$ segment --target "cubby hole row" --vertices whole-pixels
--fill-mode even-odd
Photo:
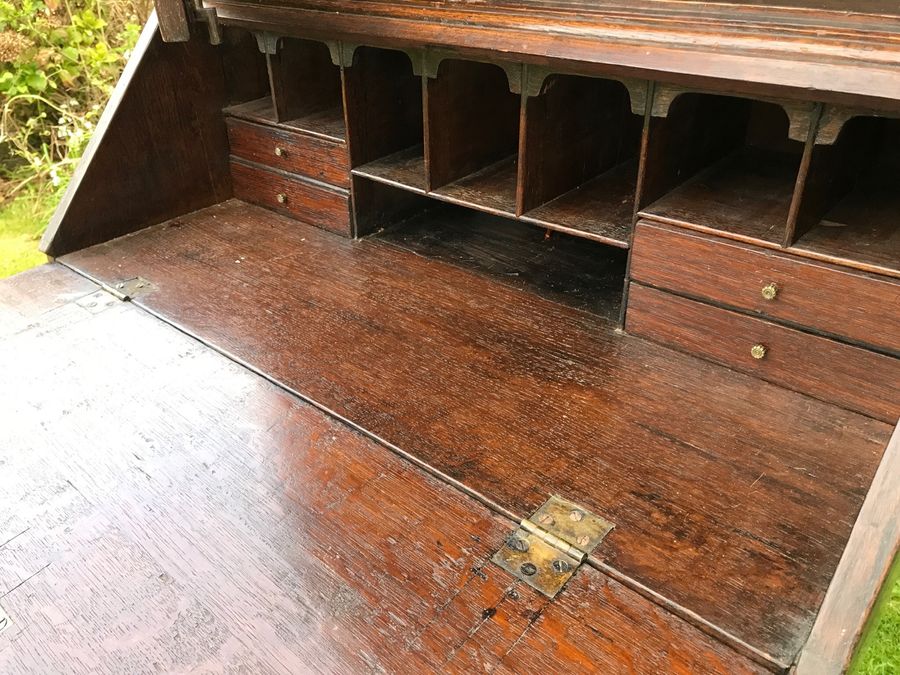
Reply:
[[[629,89],[619,81],[579,75],[550,74],[539,91],[524,96],[511,92],[507,73],[498,65],[451,58],[442,60],[433,77],[420,77],[406,52],[370,47],[356,48],[350,68],[334,66],[326,44],[283,38],[276,58],[263,56],[245,37],[226,53],[231,114],[347,142],[355,188],[363,182],[377,182],[446,202],[625,248],[629,247],[635,214],[690,228],[706,229],[726,236],[900,276],[900,119],[859,116],[844,124],[834,144],[815,144],[815,105],[772,102],[707,93],[676,92],[657,86],[646,115],[636,114]],[[377,227],[380,215],[390,216],[383,193],[366,188],[354,190],[357,221]],[[663,110],[659,104],[661,90],[672,96]]]

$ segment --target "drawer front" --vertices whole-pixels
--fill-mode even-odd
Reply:
[[[900,353],[900,283],[889,279],[848,271],[745,245],[640,222],[635,233],[631,266],[631,278],[640,282],[749,311],[876,347]],[[771,285],[775,297],[767,300],[762,291]]]
[[[349,161],[346,145],[232,118],[226,118],[231,154],[240,158],[284,171],[308,177],[340,187],[350,188]]]
[[[900,359],[894,358],[755,318],[684,298],[632,282],[630,288],[626,324],[627,331],[754,375],[774,383],[876,418],[895,425],[900,414]]]
[[[232,161],[231,170],[234,194],[237,198],[275,210],[312,225],[347,236],[352,236],[349,202],[348,194],[335,188],[329,188],[273,171]]]

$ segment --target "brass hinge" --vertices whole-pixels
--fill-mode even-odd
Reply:
[[[113,295],[123,301],[127,301],[137,296],[155,289],[154,285],[147,280],[141,277],[134,277],[114,282],[110,285],[102,284],[101,286],[105,291]]]
[[[553,598],[562,588],[592,551],[613,528],[614,524],[588,511],[575,503],[557,496],[552,496],[529,518],[522,520],[518,529],[509,536],[503,546],[491,557],[494,563],[548,597]]]

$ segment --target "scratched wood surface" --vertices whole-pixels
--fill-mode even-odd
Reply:
[[[595,662],[607,672],[757,673],[759,667],[595,569],[583,568],[553,604],[486,562],[513,524],[384,448],[131,304],[118,301],[60,265],[49,265],[0,283],[0,310],[20,320],[0,333],[1,405],[0,449],[0,603],[12,622],[0,636],[0,673],[239,672],[486,672],[496,669],[585,671]],[[555,643],[552,654],[533,648],[543,639]]]
[[[138,234],[68,256],[63,261],[104,280],[141,275],[158,286],[139,302],[489,498],[519,518],[533,511],[553,490],[617,523],[594,557],[624,580],[648,587],[676,612],[697,614],[716,633],[778,664],[788,665],[806,637],[888,439],[890,426],[618,332],[602,318],[559,305],[495,280],[373,240],[348,241],[234,200]]]

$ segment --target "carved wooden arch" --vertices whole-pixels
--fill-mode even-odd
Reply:
[[[806,143],[818,119],[819,104],[815,102],[797,101],[769,98],[756,98],[734,93],[704,90],[663,83],[657,83],[655,87],[651,109],[651,116],[656,117],[667,117],[673,102],[680,96],[684,94],[704,94],[731,97],[759,101],[776,105],[783,109],[789,120],[788,138],[802,143]]]
[[[825,105],[819,122],[815,140],[816,145],[833,145],[839,137],[846,123],[855,118],[862,117],[880,117],[894,119],[900,119],[900,113],[887,113],[870,109],[858,108],[849,108],[832,105]]]
[[[437,79],[440,66],[444,60],[451,59],[473,61],[493,65],[502,69],[506,75],[510,91],[515,94],[521,94],[523,90],[523,73],[524,67],[522,63],[486,59],[475,57],[466,57],[453,52],[425,48],[423,52],[421,76],[431,79]]]
[[[573,75],[598,79],[605,79],[618,82],[624,86],[628,92],[632,112],[639,116],[644,116],[649,98],[650,81],[641,79],[612,76],[605,77],[599,75],[582,73],[572,70],[553,67],[524,64],[524,78],[522,92],[529,97],[538,96],[544,93],[548,78],[554,75]]]

